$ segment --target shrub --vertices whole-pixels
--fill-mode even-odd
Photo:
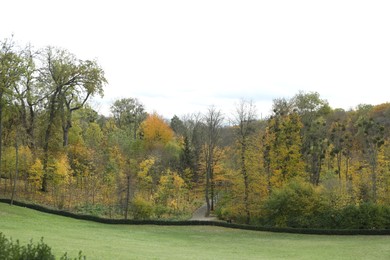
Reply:
[[[54,255],[52,254],[51,249],[48,245],[43,242],[43,238],[41,238],[40,242],[34,245],[32,239],[30,243],[25,246],[20,244],[18,240],[15,242],[8,240],[0,231],[0,259],[9,260],[21,260],[25,259],[32,260],[50,260],[55,259]],[[59,259],[63,260],[67,260],[72,259],[67,256],[67,252]],[[78,258],[74,258],[80,260],[85,259],[80,250]]]
[[[390,207],[371,203],[365,203],[361,205],[348,205],[341,208],[335,207],[331,207],[332,203],[321,198],[321,194],[311,185],[303,182],[292,182],[284,187],[273,191],[273,192],[263,205],[260,220],[260,224],[265,226],[278,227],[334,229],[390,229]]]
[[[94,204],[86,203],[86,204],[78,206],[75,208],[75,212],[79,214],[85,214],[95,216],[106,216],[110,209],[109,206],[107,206],[99,204]]]
[[[134,219],[149,219],[152,217],[153,211],[153,207],[152,203],[142,198],[142,197],[137,196],[133,199],[132,204],[132,212]]]
[[[351,205],[339,210],[334,214],[336,219],[336,227],[344,229],[390,229],[390,208],[384,206],[378,205],[371,203],[365,203],[359,206]]]
[[[317,218],[329,210],[329,206],[321,198],[319,194],[311,184],[299,181],[293,181],[284,187],[279,189],[275,189],[270,196],[265,202],[262,207],[262,211],[260,219],[260,223],[267,226],[284,227],[305,228],[309,227],[314,228],[320,227],[324,224]]]

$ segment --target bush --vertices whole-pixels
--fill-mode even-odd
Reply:
[[[141,197],[138,196],[134,198],[132,202],[132,212],[134,219],[143,219],[143,220],[151,218],[153,213],[153,207],[152,203],[146,200]]]
[[[322,200],[319,194],[312,185],[304,182],[294,181],[282,188],[274,190],[270,196],[263,205],[260,220],[260,224],[267,226],[282,227],[305,228],[309,227],[313,228],[317,228],[323,225],[318,216],[322,216],[325,212],[329,211],[329,207],[327,203]]]
[[[371,203],[365,203],[359,206],[351,205],[339,210],[334,213],[335,223],[336,228],[349,229],[390,229],[390,208],[384,206],[378,205]]]
[[[38,244],[33,244],[32,240],[26,246],[20,245],[19,241],[13,242],[12,239],[8,240],[0,231],[0,259],[7,260],[51,260],[55,259],[54,255],[52,254],[51,249],[48,245],[44,243],[42,237]],[[66,253],[61,257],[61,260],[69,260],[69,259]],[[74,259],[85,259],[85,256],[82,256],[81,251],[79,253],[79,257]]]
[[[221,194],[223,195],[219,195],[218,203],[216,204],[215,211],[216,216],[220,219],[235,223],[245,223],[246,221],[245,209],[243,203],[240,202],[238,197],[236,198],[230,194]]]
[[[104,216],[108,214],[109,210],[109,206],[107,206],[99,204],[94,204],[86,203],[86,204],[78,206],[75,208],[75,212],[79,214],[85,214],[95,216]]]
[[[273,192],[263,205],[260,220],[260,224],[266,226],[277,227],[331,229],[390,229],[390,207],[369,203],[365,203],[361,205],[350,205],[340,208],[331,207],[331,203],[321,198],[321,194],[310,184],[299,182],[293,182],[280,189],[274,190]]]
[[[168,208],[163,205],[159,204],[154,207],[154,211],[155,215],[157,218],[158,219],[162,218],[163,216],[169,212]]]

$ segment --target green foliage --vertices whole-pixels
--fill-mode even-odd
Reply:
[[[282,227],[307,228],[336,229],[390,229],[390,207],[371,203],[365,203],[361,205],[349,205],[339,208],[332,207],[330,201],[324,200],[322,193],[318,191],[310,184],[298,182],[293,182],[282,189],[275,190],[264,204],[260,223],[267,226]]]
[[[319,194],[312,185],[304,182],[295,180],[291,182],[283,188],[275,189],[270,196],[265,202],[262,207],[262,216],[260,220],[260,223],[267,226],[284,227],[316,227],[317,225],[316,216],[321,215],[328,210],[327,204],[323,202]]]
[[[103,216],[108,215],[107,213],[109,210],[109,206],[98,204],[94,204],[86,203],[83,205],[79,206],[75,208],[75,211],[79,214],[83,214],[95,216]]]
[[[390,207],[386,206],[377,205],[372,203],[365,203],[359,206],[353,205],[349,205],[339,210],[332,211],[332,218],[333,222],[331,227],[335,228],[346,229],[390,229]]]
[[[35,245],[32,240],[26,245],[20,245],[19,239],[14,242],[8,239],[0,231],[0,259],[7,260],[54,260],[56,257],[52,254],[50,246],[49,246],[43,242],[43,238]],[[68,257],[66,252],[60,259],[63,260],[69,260],[74,259]],[[73,258],[76,260],[86,259],[80,251],[78,258]]]
[[[134,219],[149,219],[152,217],[153,213],[153,204],[149,201],[146,200],[139,196],[137,196],[133,199],[131,207]]]

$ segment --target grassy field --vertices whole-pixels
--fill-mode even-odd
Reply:
[[[89,259],[390,259],[390,236],[328,236],[289,234],[248,231],[206,226],[178,226],[152,226],[110,225],[72,219],[0,203],[0,231],[8,238],[18,239],[23,243],[27,243],[32,237],[36,242],[43,236],[45,242],[51,246],[55,254],[61,256],[66,250],[70,256],[76,257],[80,249]]]

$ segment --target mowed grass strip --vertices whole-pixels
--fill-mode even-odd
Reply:
[[[82,250],[87,259],[390,259],[390,236],[334,236],[290,234],[250,231],[207,226],[165,226],[143,225],[111,225],[73,219],[44,213],[16,206],[0,203],[0,231],[8,238],[19,239],[22,243],[26,243],[31,239],[37,242],[43,237],[45,242],[52,247],[53,252],[59,257],[65,252],[74,257],[78,255],[78,251]]]

